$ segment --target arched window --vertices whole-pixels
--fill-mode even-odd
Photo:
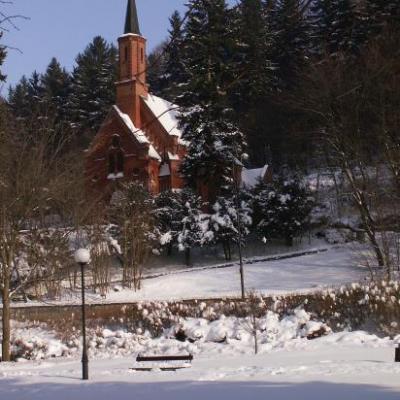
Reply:
[[[145,49],[141,48],[141,62],[143,65],[144,61],[144,50]]]
[[[124,62],[126,63],[128,60],[128,49],[127,45],[124,49]]]
[[[118,179],[124,177],[124,166],[125,158],[123,150],[121,147],[121,141],[119,135],[113,135],[111,139],[111,144],[109,149],[108,162],[108,179]]]

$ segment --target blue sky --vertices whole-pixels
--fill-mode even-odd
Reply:
[[[8,76],[7,82],[2,91],[3,96],[9,84],[13,84],[19,80],[23,74],[29,75],[35,70],[43,72],[52,57],[57,57],[63,65],[70,69],[73,65],[74,59],[96,35],[100,35],[111,41],[115,41],[123,31],[126,6],[126,0],[13,0],[14,4],[4,6],[7,14],[21,14],[30,18],[29,20],[18,20],[19,31],[11,29],[5,36],[3,41],[8,45],[19,49],[22,54],[15,50],[10,50],[3,69]],[[137,0],[138,10],[142,33],[148,40],[149,50],[166,38],[169,25],[168,19],[174,10],[184,11],[185,0]]]

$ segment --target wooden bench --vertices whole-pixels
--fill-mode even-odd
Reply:
[[[136,359],[136,362],[141,363],[151,362],[156,363],[166,363],[171,362],[180,361],[191,364],[194,358],[191,354],[187,355],[171,356],[142,356],[139,354]],[[162,371],[175,371],[179,369],[184,369],[192,366],[187,364],[185,365],[163,365],[155,367],[136,367],[132,370],[139,371],[151,371],[155,369],[158,369]]]

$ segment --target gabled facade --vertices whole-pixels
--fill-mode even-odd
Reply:
[[[119,47],[119,80],[116,84],[116,105],[113,106],[86,153],[86,173],[91,188],[105,194],[111,194],[117,182],[136,180],[142,183],[151,193],[156,194],[164,190],[183,188],[183,181],[179,173],[180,164],[186,153],[186,146],[181,137],[177,119],[177,107],[165,100],[150,94],[146,81],[146,40],[140,33],[135,0],[129,0],[127,10],[124,34],[118,39]]]

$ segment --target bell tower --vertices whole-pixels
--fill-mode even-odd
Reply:
[[[147,97],[148,91],[148,87],[146,83],[146,39],[141,35],[139,25],[136,4],[136,0],[128,0],[124,34],[118,38],[119,46],[119,80],[116,84],[117,92],[117,105],[122,112],[129,115],[136,127],[140,129],[142,125],[140,109],[140,96]]]

